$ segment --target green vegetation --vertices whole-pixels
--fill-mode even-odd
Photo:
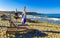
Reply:
[[[11,13],[14,14],[16,12],[14,11],[0,11],[0,15],[2,13],[7,13],[7,14]],[[36,12],[27,12],[25,13],[29,15],[30,14],[40,14]],[[21,13],[23,12],[19,11],[16,13],[23,14]]]

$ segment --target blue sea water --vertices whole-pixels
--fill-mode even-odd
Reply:
[[[60,14],[35,14],[34,16],[46,17],[56,18],[60,18]]]
[[[39,20],[43,22],[47,22],[55,24],[60,24],[60,14],[35,14],[33,15],[27,15],[27,19],[28,18],[32,20]]]

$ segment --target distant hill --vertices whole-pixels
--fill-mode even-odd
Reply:
[[[16,12],[14,11],[0,11],[0,14],[7,13],[7,14],[11,13],[14,14]],[[29,15],[32,14],[39,14],[41,13],[33,12],[27,12],[25,13]],[[23,14],[21,13],[23,12],[19,11],[16,13]]]

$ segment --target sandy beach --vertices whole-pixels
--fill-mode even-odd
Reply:
[[[35,22],[37,23],[33,23],[32,21],[32,24],[30,20],[30,23],[29,21],[26,23],[30,26],[27,28],[31,27],[32,27],[32,28],[37,30],[37,32],[36,36],[32,37],[34,38],[39,37],[44,38],[60,38],[60,25],[56,24],[52,24],[45,22],[39,22],[38,24],[36,20]],[[0,26],[3,26],[1,25],[5,26],[9,26],[10,25],[9,21],[2,21],[0,18]],[[36,33],[32,34],[33,35]],[[2,30],[2,32],[3,32],[3,31]],[[0,31],[0,33],[1,33],[1,32]],[[39,35],[40,36],[38,36],[38,35]],[[28,36],[27,35],[27,37],[28,37]]]
[[[34,25],[31,26],[38,30],[42,32],[42,33],[46,33],[47,35],[47,36],[43,38],[60,38],[60,26],[55,24],[43,23],[39,23],[40,25],[37,24],[36,26]]]

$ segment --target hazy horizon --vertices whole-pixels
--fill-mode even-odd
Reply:
[[[60,0],[0,0],[0,11],[15,11],[16,7],[18,11],[23,11],[24,6],[26,6],[26,10],[29,12],[35,12],[48,14],[60,14]]]

